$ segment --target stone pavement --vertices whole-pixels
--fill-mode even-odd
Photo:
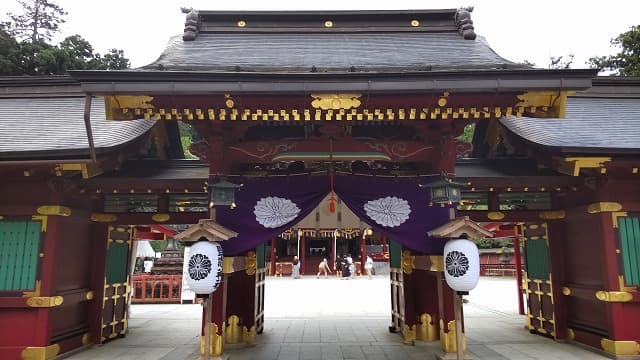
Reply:
[[[369,280],[363,277],[347,280],[306,277],[299,279],[267,277],[266,285],[264,333],[257,336],[257,345],[250,347],[243,345],[226,345],[223,359],[242,360],[284,360],[409,359],[435,359],[435,354],[441,354],[439,342],[416,342],[415,346],[403,345],[399,334],[388,333],[390,322],[389,277],[381,275]],[[524,327],[524,317],[517,314],[516,287],[514,278],[482,278],[480,285],[466,298],[470,301],[464,307],[469,355],[474,359],[543,359],[547,360],[602,359],[606,357],[571,344],[557,343],[547,338],[530,334]],[[125,338],[79,351],[67,357],[72,360],[117,359],[146,360],[159,359],[168,360],[197,359],[201,307],[197,305],[134,305],[131,310],[130,331]]]

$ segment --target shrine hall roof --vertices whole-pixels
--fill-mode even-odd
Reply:
[[[364,92],[368,93],[395,92],[463,91],[467,92],[557,90],[580,90],[588,88],[596,71],[592,69],[537,69],[507,60],[495,53],[484,39],[476,34],[471,16],[471,8],[436,10],[332,11],[203,11],[183,9],[186,14],[184,33],[173,38],[155,62],[137,69],[115,71],[79,70],[68,72],[81,83],[84,91],[95,94],[120,94],[169,95],[217,93],[249,93]]]
[[[469,11],[465,9],[382,11],[352,11],[242,12],[192,11],[188,14],[184,34],[171,39],[167,47],[157,61],[142,68],[155,70],[200,71],[277,72],[357,72],[420,71],[460,69],[521,69],[529,67],[511,62],[497,55],[483,38],[475,34]]]
[[[566,110],[566,118],[504,118],[499,121],[511,132],[531,143],[541,146],[554,148],[558,151],[565,153],[637,153],[640,149],[640,94],[640,78],[596,78],[594,82],[594,87],[586,91],[577,94],[568,98]]]
[[[42,87],[32,85],[36,78],[27,78],[31,81],[28,85],[25,77],[10,79],[0,77],[0,84],[6,80],[14,85],[5,92],[9,93],[24,84],[24,88],[32,93],[20,95],[14,94],[0,97],[0,130],[3,140],[0,144],[0,160],[23,159],[46,159],[77,156],[89,157],[89,147],[83,115],[84,115],[85,97],[80,95],[78,84],[69,84],[71,78],[65,77],[46,77],[45,82],[49,84]],[[91,115],[91,122],[96,151],[99,153],[108,151],[131,142],[147,132],[155,123],[143,120],[116,122],[106,120],[103,98],[94,98],[92,102]],[[57,94],[46,94],[47,91],[55,91]],[[52,90],[47,90],[47,87],[56,87]]]

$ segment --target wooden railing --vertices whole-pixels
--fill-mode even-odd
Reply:
[[[182,275],[155,275],[137,274],[132,276],[133,295],[132,299],[132,303],[180,303],[182,286]]]

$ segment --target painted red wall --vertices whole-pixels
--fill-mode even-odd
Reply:
[[[34,308],[26,305],[26,298],[19,294],[0,294],[0,359],[19,359],[23,349],[27,347],[45,347],[52,344],[59,344],[61,353],[82,345],[82,336],[89,331],[88,322],[91,313],[86,296],[86,292],[102,286],[92,282],[90,277],[92,263],[89,258],[92,244],[89,234],[90,223],[90,197],[70,188],[63,178],[56,178],[47,181],[29,178],[19,182],[0,182],[0,214],[7,219],[17,216],[22,219],[29,220],[31,216],[38,215],[37,208],[44,205],[58,205],[68,207],[71,211],[71,216],[50,215],[46,216],[46,230],[41,246],[40,269],[37,277],[41,282],[40,297],[62,296],[64,300],[61,305],[48,308]]]

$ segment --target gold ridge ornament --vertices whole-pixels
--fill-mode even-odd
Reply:
[[[223,254],[221,246],[217,242],[203,241],[199,241],[194,244],[191,247],[186,276],[189,288],[197,294],[208,294],[215,291],[220,285],[222,278],[222,270]]]

